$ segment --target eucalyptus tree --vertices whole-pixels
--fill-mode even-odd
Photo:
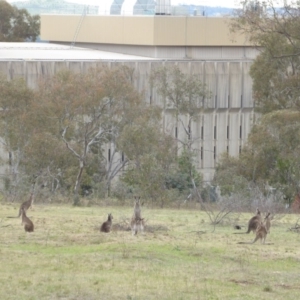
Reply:
[[[159,107],[151,106],[139,110],[136,118],[125,126],[118,142],[118,147],[120,147],[130,162],[122,176],[122,180],[129,186],[139,189],[144,197],[150,199],[155,202],[159,201],[163,206],[168,199],[166,183],[166,179],[171,172],[175,161],[175,144],[173,138],[162,130],[161,125],[161,111]]]
[[[263,113],[281,109],[300,109],[300,35],[300,8],[299,1],[279,1],[265,0],[262,6],[259,1],[251,5],[247,5],[247,1],[244,1],[244,9],[236,10],[236,17],[231,20],[231,29],[235,32],[244,34],[252,44],[256,46],[260,51],[260,53],[251,66],[250,74],[253,79],[253,88],[256,106],[256,109]]]
[[[0,117],[1,123],[0,128],[1,142],[4,152],[4,156],[7,152],[7,157],[3,156],[3,161],[4,163],[8,162],[9,171],[6,175],[10,186],[16,188],[21,180],[20,175],[22,172],[20,168],[21,162],[24,156],[24,148],[30,141],[34,127],[32,123],[28,121],[32,115],[31,107],[34,97],[34,92],[27,87],[26,83],[22,78],[18,78],[9,82],[6,77],[0,75],[0,104],[1,112]]]
[[[195,159],[196,153],[201,150],[196,148],[196,143],[201,137],[193,133],[193,126],[199,119],[209,104],[211,94],[206,87],[197,74],[186,74],[181,71],[179,67],[175,65],[176,66],[165,66],[157,69],[152,72],[150,78],[150,83],[156,90],[158,95],[162,97],[165,103],[165,107],[174,117],[178,125],[178,128],[182,129],[183,137],[177,134],[176,138],[176,142],[182,147],[181,156],[178,161],[178,172],[182,174],[182,170],[185,170],[186,174],[183,174],[190,182],[186,185],[193,186],[192,181],[196,179],[198,185],[201,180],[199,175],[195,169],[196,165]],[[178,181],[178,175],[174,174],[168,179],[176,185],[175,181]],[[182,166],[183,160],[186,166]]]
[[[0,0],[0,41],[5,42],[21,42],[30,41],[35,42],[40,32],[40,17],[37,15],[30,15],[26,9],[19,9],[15,6],[10,5],[7,1]]]
[[[127,162],[126,160],[115,160],[114,155],[119,151],[115,146],[117,137],[125,124],[130,121],[135,108],[140,104],[140,95],[136,92],[131,83],[127,78],[127,70],[123,68],[94,68],[85,73],[74,73],[67,71],[60,72],[50,79],[45,80],[40,84],[39,89],[38,96],[41,100],[40,104],[41,110],[47,113],[47,118],[52,120],[51,125],[48,129],[65,143],[66,149],[78,160],[78,171],[74,185],[75,205],[79,200],[78,195],[82,177],[90,158],[91,154],[98,154],[102,160],[106,159],[106,165],[105,163],[107,186],[112,180]],[[111,151],[106,155],[102,152],[110,146]]]
[[[221,187],[223,193],[232,193],[241,189],[245,189],[249,186],[254,185],[259,186],[262,191],[266,186],[270,186],[282,194],[287,202],[290,203],[295,195],[300,193],[300,112],[288,110],[279,110],[264,115],[259,123],[255,125],[253,129],[249,135],[248,140],[239,158],[233,158],[225,154],[216,170],[214,182]]]

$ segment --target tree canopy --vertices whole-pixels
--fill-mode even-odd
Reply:
[[[267,184],[281,191],[286,199],[290,201],[294,195],[300,192],[300,160],[299,156],[300,150],[300,112],[296,111],[292,112],[288,110],[279,110],[265,115],[259,123],[255,125],[239,158],[235,158],[225,155],[217,168],[215,180],[223,189],[224,193],[231,193],[235,189],[247,187],[247,183],[253,183],[263,188]]]
[[[232,21],[232,30],[246,34],[251,42],[257,46],[260,52],[251,67],[250,74],[253,79],[253,89],[256,106],[256,111],[261,113],[261,118],[257,119],[239,158],[234,158],[224,155],[217,168],[214,182],[223,188],[222,192],[230,193],[238,187],[243,188],[249,184],[255,184],[261,187],[270,186],[274,189],[281,192],[284,198],[290,202],[300,191],[300,175],[299,171],[300,163],[299,153],[300,149],[300,64],[300,6],[299,1],[288,3],[284,1],[269,1],[264,2],[263,6],[258,2],[247,5],[241,10],[237,11],[237,16]]]
[[[273,110],[293,108],[300,109],[300,31],[300,8],[299,1],[292,2],[267,0],[263,6],[258,2],[254,5],[247,5],[242,9],[236,11],[236,18],[232,18],[231,28],[233,31],[242,33],[246,35],[251,43],[257,46],[260,52],[251,67],[250,74],[253,79],[253,87],[256,109],[263,113],[269,112]]]
[[[125,66],[108,68],[103,66],[92,68],[84,73],[74,73],[67,70],[62,70],[50,78],[45,78],[40,81],[37,90],[30,90],[23,79],[16,79],[9,81],[4,77],[0,77],[0,107],[2,111],[0,118],[1,141],[10,155],[10,170],[7,174],[7,191],[19,187],[32,175],[36,177],[39,184],[54,193],[58,190],[74,194],[74,204],[79,204],[79,195],[88,195],[89,192],[104,195],[109,193],[113,179],[120,174],[127,184],[143,191],[143,195],[157,201],[166,190],[165,181],[175,157],[174,144],[170,136],[161,130],[161,109],[156,106],[148,106],[133,86],[131,79],[133,73],[131,69]]]
[[[28,41],[35,42],[40,32],[40,17],[37,15],[30,15],[26,9],[19,9],[15,6],[11,5],[4,0],[0,0],[0,42],[21,42]]]

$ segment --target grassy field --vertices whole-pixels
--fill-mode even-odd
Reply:
[[[205,213],[199,210],[151,209],[143,206],[142,215],[147,219],[147,231],[142,235],[134,236],[127,230],[132,211],[131,207],[78,207],[51,205],[37,205],[27,213],[35,225],[35,232],[31,234],[25,233],[20,219],[10,219],[6,217],[17,215],[19,205],[2,203],[0,213],[0,299],[89,299],[237,299],[241,300],[252,299],[299,299],[300,289],[300,234],[286,230],[294,224],[299,216],[288,214],[273,222],[270,234],[267,238],[268,245],[263,245],[259,242],[252,245],[236,244],[240,241],[252,241],[253,234],[236,235],[231,223],[218,226],[214,232]],[[99,227],[106,218],[108,213],[113,213],[114,230],[109,234],[99,233]],[[245,226],[251,214],[242,214],[239,223]]]

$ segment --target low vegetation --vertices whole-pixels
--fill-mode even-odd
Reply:
[[[198,209],[156,209],[143,206],[142,213],[145,223],[145,232],[134,237],[130,231],[130,221],[134,206],[114,206],[102,205],[86,207],[76,207],[69,205],[51,205],[38,203],[26,213],[35,225],[34,233],[26,233],[19,218],[12,219],[6,217],[18,215],[19,203],[2,202],[0,212],[1,241],[0,256],[1,271],[0,280],[0,299],[168,299],[297,299],[300,291],[299,282],[300,235],[296,232],[288,230],[295,225],[300,216],[289,214],[276,215],[272,222],[271,232],[267,237],[268,245],[258,243],[250,245],[237,244],[241,241],[253,241],[253,233],[236,235],[232,220],[226,219],[214,229],[206,213]],[[111,233],[100,233],[100,226],[106,220],[110,212],[113,216]],[[254,213],[239,213],[239,220],[233,220],[242,226],[242,230],[246,231],[247,222]]]

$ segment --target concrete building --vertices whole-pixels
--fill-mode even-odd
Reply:
[[[198,151],[197,164],[198,169],[203,173],[205,181],[209,181],[213,178],[214,170],[220,154],[226,151],[232,155],[237,156],[246,140],[254,121],[254,105],[252,95],[252,81],[249,75],[249,69],[258,52],[247,40],[245,36],[241,36],[230,33],[229,26],[230,18],[210,18],[198,16],[180,16],[158,15],[153,16],[71,15],[41,15],[41,39],[51,43],[35,44],[27,44],[27,49],[19,44],[11,45],[11,49],[4,50],[10,45],[0,45],[0,72],[4,72],[11,79],[17,76],[24,76],[29,86],[35,88],[38,78],[45,75],[51,76],[63,68],[67,68],[76,72],[86,72],[88,68],[97,65],[126,65],[132,68],[135,74],[135,87],[140,91],[145,91],[145,101],[151,104],[156,104],[161,106],[164,112],[164,129],[174,135],[184,136],[182,128],[177,124],[169,111],[163,105],[164,101],[149,85],[149,76],[152,69],[163,65],[167,66],[176,64],[184,73],[195,74],[205,83],[212,94],[211,106],[194,125],[193,131],[199,138],[196,145]]]

